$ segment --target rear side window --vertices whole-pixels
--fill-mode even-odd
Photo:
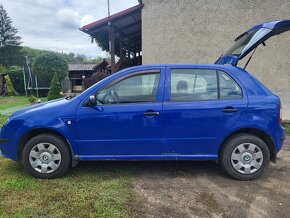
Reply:
[[[216,70],[198,69],[171,69],[171,101],[188,101],[209,100],[213,100],[218,99],[217,76]]]
[[[212,100],[223,99],[221,100],[230,99],[238,99],[243,97],[241,88],[228,74],[222,71],[213,70],[207,69],[171,69],[171,91],[171,102],[186,101],[193,101]]]
[[[242,92],[240,87],[227,73],[220,71],[218,72],[219,78],[219,83],[220,95],[220,99],[235,99],[242,98]]]

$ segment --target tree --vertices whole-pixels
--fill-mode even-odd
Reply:
[[[57,99],[61,97],[60,92],[61,92],[61,88],[60,83],[58,79],[57,73],[55,73],[53,78],[51,82],[50,91],[49,89],[48,98],[47,96],[48,100],[50,100]]]
[[[86,56],[81,54],[77,54],[75,57],[75,61],[78,62],[85,62],[86,60]]]
[[[10,17],[9,17],[7,13],[4,9],[2,5],[0,5],[0,47],[5,47],[3,46],[10,45],[19,46],[21,43],[21,37],[20,37],[16,35],[18,32],[16,28],[12,27],[12,21]]]
[[[6,68],[1,64],[0,65],[0,74],[6,74],[7,72]]]
[[[24,84],[23,69],[21,67],[17,66],[12,66],[9,68],[9,72],[8,74],[10,78],[14,88],[17,93],[24,95],[25,93]]]
[[[67,75],[68,73],[68,65],[66,60],[62,55],[55,53],[51,52],[51,53],[42,54],[36,57],[34,62],[33,63],[32,68],[35,75],[40,79],[49,80],[50,82],[53,77],[55,73],[61,82]]]
[[[23,63],[24,58],[19,54],[21,47],[20,48],[21,41],[21,37],[16,35],[18,33],[17,29],[12,26],[12,21],[5,10],[4,9],[2,5],[0,5],[0,53],[2,58],[0,60],[0,64],[3,64],[7,69],[13,64],[18,64]]]

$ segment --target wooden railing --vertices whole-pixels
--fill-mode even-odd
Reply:
[[[83,84],[84,90],[88,89],[90,87],[101,80],[105,78],[111,74],[110,71],[106,70],[101,70],[103,71],[99,71],[93,74],[92,75],[91,77],[87,78],[86,77],[83,81]]]

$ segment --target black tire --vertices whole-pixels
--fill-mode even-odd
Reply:
[[[219,155],[219,161],[222,167],[227,174],[232,177],[238,180],[246,181],[249,180],[253,180],[261,176],[264,172],[270,162],[270,154],[269,149],[263,140],[254,135],[248,134],[237,134],[226,141],[222,147],[222,148]],[[259,148],[263,155],[263,161],[258,170],[250,174],[244,174],[235,169],[232,163],[231,155],[236,148],[243,143],[251,143],[255,145]]]
[[[22,154],[22,162],[24,166],[26,171],[33,176],[38,178],[47,179],[52,179],[60,177],[64,175],[69,169],[71,165],[71,155],[66,142],[63,139],[56,135],[52,134],[40,134],[30,139],[24,147]],[[58,167],[55,171],[48,173],[44,173],[36,171],[32,166],[30,162],[30,152],[34,149],[36,145],[40,144],[41,143],[47,143],[51,144],[55,146],[57,151],[61,156],[61,160]]]

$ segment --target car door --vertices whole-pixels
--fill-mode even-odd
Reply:
[[[202,159],[216,158],[218,154],[219,144],[226,132],[239,118],[247,106],[247,96],[243,94],[243,90],[239,84],[227,73],[213,69],[185,68],[168,68],[166,85],[163,109],[163,146],[162,153],[173,153],[177,155],[190,155]]]
[[[88,158],[93,159],[98,155],[159,155],[161,152],[161,126],[162,104],[164,73],[162,68],[154,69],[131,72],[119,77],[96,90],[95,94],[97,101],[97,105],[93,106],[88,106],[80,105],[77,114],[77,141],[80,157],[84,159]]]

